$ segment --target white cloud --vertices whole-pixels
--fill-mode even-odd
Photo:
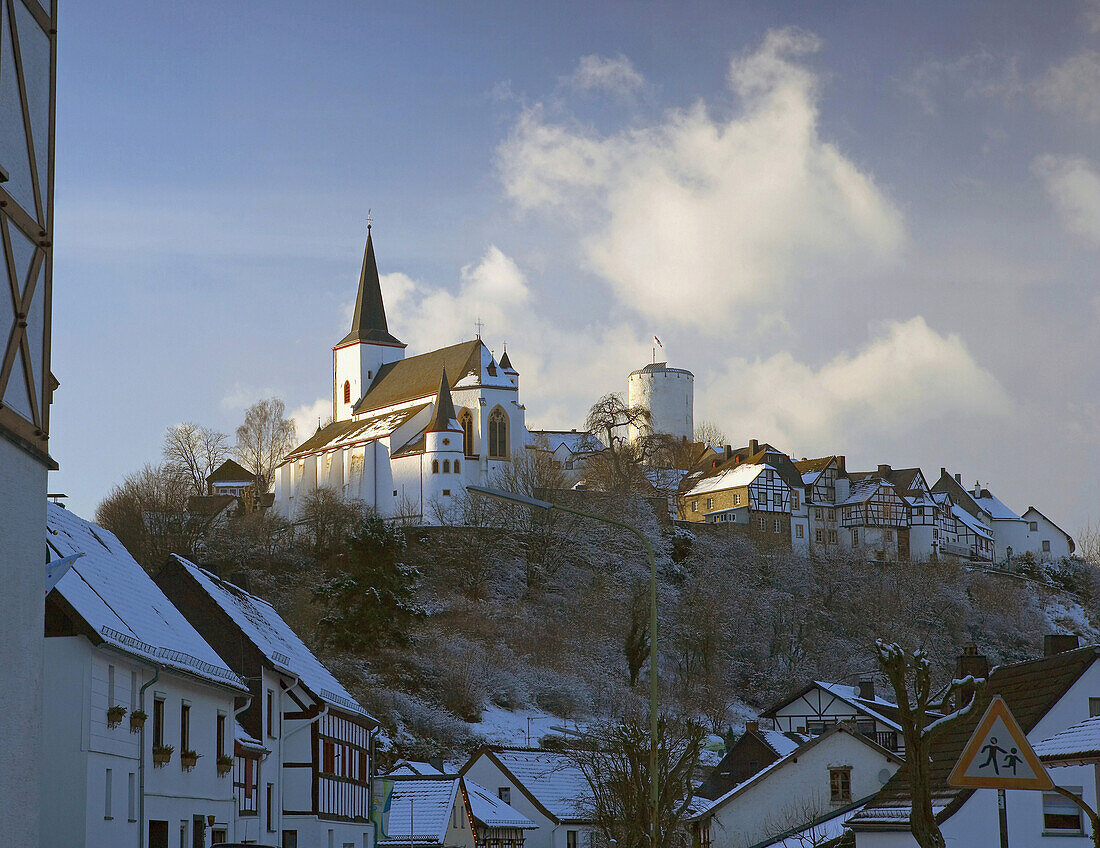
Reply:
[[[567,123],[550,123],[539,106],[524,111],[498,152],[498,166],[507,193],[520,209],[552,211],[558,220],[571,218],[591,233],[582,243],[587,265],[609,283],[621,302],[644,314],[711,329],[742,315],[745,307],[779,301],[792,281],[810,276],[819,282],[858,275],[894,256],[905,241],[903,217],[873,179],[818,134],[817,75],[796,60],[818,48],[817,37],[797,30],[770,31],[760,48],[732,60],[728,84],[744,100],[741,115],[730,119],[713,118],[704,103],[668,112],[655,124],[606,135]]]
[[[582,91],[604,91],[621,96],[628,96],[643,86],[644,80],[641,74],[636,71],[629,59],[620,54],[616,57],[604,57],[597,55],[589,55],[581,58],[576,71],[565,81],[572,87]]]
[[[237,382],[227,393],[222,396],[220,403],[223,409],[243,411],[255,403],[266,398],[281,396],[280,391],[271,387],[263,388],[252,385],[245,385]]]
[[[1009,409],[1009,399],[998,381],[976,362],[959,336],[938,334],[919,315],[904,322],[889,322],[870,342],[854,354],[843,353],[816,369],[783,352],[764,359],[732,358],[706,381],[704,394],[708,401],[725,404],[707,411],[733,434],[746,437],[761,434],[779,446],[794,450],[835,450],[837,445],[857,446],[862,438],[890,433],[895,438],[933,422],[970,414],[1004,415]]]
[[[332,397],[320,397],[313,402],[301,405],[290,412],[288,417],[295,422],[297,442],[301,443],[313,435],[319,424],[324,425],[332,419]]]
[[[1035,85],[1035,100],[1041,105],[1053,110],[1069,114],[1090,123],[1100,123],[1100,52],[1093,50],[1085,50],[1050,68]]]
[[[999,99],[1007,105],[1016,97],[1025,92],[1026,88],[1019,75],[1016,58],[995,55],[983,47],[975,51],[951,60],[928,59],[914,69],[901,85],[901,90],[917,99],[927,114],[936,115],[941,100],[959,96],[968,100],[979,98]]]
[[[1061,157],[1047,154],[1036,158],[1033,164],[1033,170],[1041,179],[1047,194],[1058,213],[1064,227],[1071,233],[1095,245],[1100,245],[1100,171],[1094,163],[1079,157]]]

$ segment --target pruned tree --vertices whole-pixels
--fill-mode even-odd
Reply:
[[[189,481],[194,495],[207,495],[207,477],[228,457],[229,449],[226,435],[207,427],[200,426],[192,422],[187,422],[167,428],[162,453],[166,465],[176,473]]]
[[[704,733],[698,722],[663,714],[659,719],[657,743],[658,819],[653,828],[651,745],[648,719],[642,715],[590,725],[581,746],[567,749],[565,753],[584,775],[591,791],[588,812],[604,845],[620,848],[682,848],[690,844],[687,819],[693,794],[693,778]]]
[[[924,650],[907,651],[897,644],[879,639],[874,642],[878,664],[893,688],[898,708],[897,721],[903,731],[911,799],[910,828],[919,848],[945,848],[946,844],[933,813],[931,775],[931,746],[933,733],[967,714],[974,702],[978,687],[986,681],[969,675],[952,681],[938,699],[933,697],[932,666]],[[961,692],[968,702],[955,710],[955,695]]]
[[[244,421],[236,430],[237,443],[234,451],[244,467],[257,476],[257,491],[266,492],[271,488],[275,468],[285,455],[295,447],[296,433],[294,422],[287,418],[284,402],[276,397],[259,401],[247,409]]]

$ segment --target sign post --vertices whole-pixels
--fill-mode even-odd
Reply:
[[[1008,848],[1006,789],[1052,790],[1055,785],[1002,698],[996,695],[975,729],[948,779],[949,785],[960,788],[988,788],[997,790],[1000,848]]]

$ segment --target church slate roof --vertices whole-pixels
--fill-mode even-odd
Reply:
[[[454,377],[454,385],[472,373],[479,384],[481,379],[481,351],[483,344],[479,338],[382,365],[364,396],[353,409],[353,413],[357,414],[435,395],[438,387],[440,374],[444,369]]]
[[[426,428],[426,432],[436,432],[462,430],[458,424],[447,378],[446,368],[444,366],[434,406],[433,415]]]
[[[379,343],[404,347],[404,344],[389,333],[384,307],[372,239],[368,227],[368,233],[351,330],[337,345],[338,347],[354,342]]]
[[[505,348],[499,363],[502,370],[516,372],[508,356],[506,348]]]
[[[427,403],[414,407],[371,417],[334,422],[316,431],[313,436],[297,447],[286,456],[283,461],[300,458],[319,451],[371,441],[389,435],[400,426],[425,408]]]

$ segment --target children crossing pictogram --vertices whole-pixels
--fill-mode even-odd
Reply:
[[[1045,790],[1052,787],[1052,781],[1028,742],[1024,733],[1000,696],[995,696],[970,738],[948,780],[951,786],[970,788],[1021,789]]]

